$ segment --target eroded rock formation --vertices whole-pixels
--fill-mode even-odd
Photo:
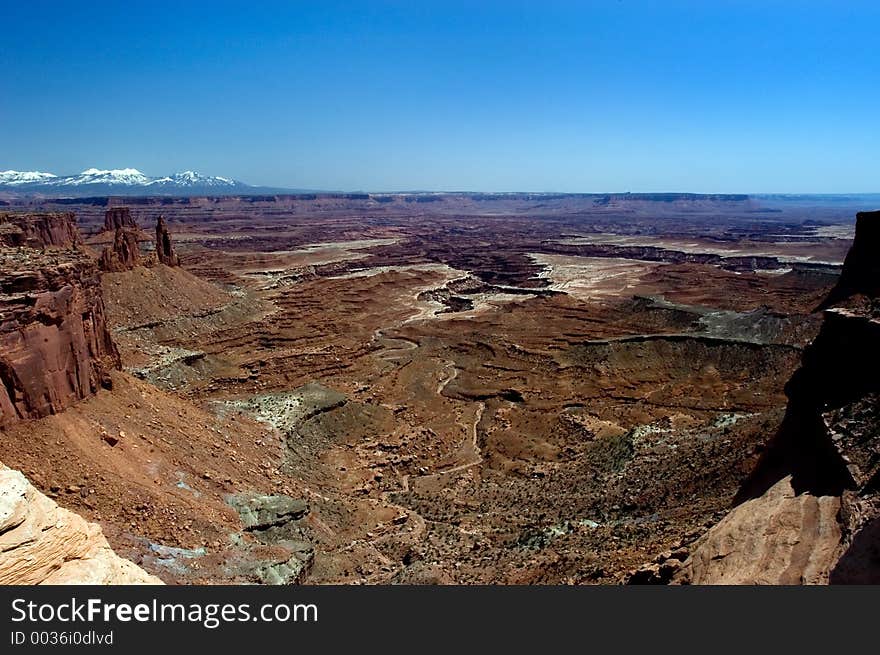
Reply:
[[[306,539],[301,522],[309,513],[308,503],[303,500],[281,495],[266,495],[245,493],[229,496],[227,502],[238,512],[245,532],[255,537],[258,543],[269,548],[251,548],[249,565],[244,567],[242,572],[246,572],[261,583],[275,585],[301,583],[311,568],[314,560],[314,546]],[[273,557],[267,558],[258,554],[262,550],[273,550]]]
[[[786,476],[761,496],[747,501],[738,506],[707,533],[690,558],[686,560],[676,578],[677,582],[692,584],[826,584],[840,550],[842,530],[837,518],[841,503],[838,496],[815,496],[808,493],[796,494],[791,484],[791,478]]]
[[[110,384],[108,371],[119,366],[119,355],[108,331],[98,269],[90,255],[76,249],[40,249],[24,247],[20,248],[0,248],[0,383],[0,425],[27,418],[36,418],[59,412],[74,402],[93,393],[101,386]],[[55,235],[67,234],[69,244],[79,243],[75,226],[69,221],[66,226],[57,228]]]
[[[784,421],[752,474],[739,491],[736,508],[702,538],[674,581],[713,583],[880,583],[880,460],[880,333],[880,212],[858,213],[855,239],[838,283],[822,306],[826,308],[822,331],[804,353],[801,366],[785,387],[789,401]]]
[[[164,217],[160,215],[157,221],[156,228],[156,252],[159,263],[171,266],[179,266],[179,259],[174,250]]]
[[[113,245],[104,247],[99,262],[101,270],[108,272],[116,272],[130,270],[141,263],[141,257],[138,242],[138,230],[124,227],[116,227]]]
[[[104,220],[104,231],[113,231],[119,228],[128,228],[137,229],[138,225],[132,216],[129,207],[113,207],[106,210]]]
[[[0,214],[0,246],[41,249],[50,247],[67,248],[80,245],[82,241],[76,226],[75,215],[71,212],[63,213],[14,213]]]
[[[133,563],[118,556],[110,547],[100,527],[61,507],[34,488],[21,472],[6,468],[0,463],[0,584],[162,584],[158,578],[150,575]]]

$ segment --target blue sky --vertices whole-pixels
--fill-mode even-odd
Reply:
[[[0,168],[73,173],[88,167],[134,167],[154,176],[184,169],[234,177],[249,183],[304,188],[359,190],[689,191],[698,192],[880,192],[880,49],[876,44],[880,15],[880,2],[743,1],[459,2],[173,2],[90,2],[4,2],[0,8]]]

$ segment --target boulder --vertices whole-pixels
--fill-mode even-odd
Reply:
[[[244,529],[251,531],[266,530],[273,527],[281,526],[289,522],[298,520],[304,517],[309,511],[308,503],[303,500],[281,495],[238,494],[229,498],[229,504],[239,513]]]
[[[814,496],[808,493],[796,494],[791,484],[791,477],[786,477],[761,496],[739,505],[697,541],[692,555],[685,562],[673,580],[682,584],[760,584],[785,585],[826,583],[842,551],[841,542],[842,530],[837,520],[841,499],[834,496]]]

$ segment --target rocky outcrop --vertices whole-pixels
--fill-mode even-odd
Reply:
[[[147,573],[133,563],[120,557],[111,549],[100,527],[61,507],[34,488],[21,472],[6,468],[0,464],[0,584],[163,584],[159,579]]]
[[[675,580],[683,584],[822,584],[827,582],[841,550],[842,529],[837,519],[841,504],[838,496],[815,496],[808,493],[796,494],[787,475],[758,498],[747,501],[738,506],[696,543],[693,555],[686,560]]]
[[[71,211],[62,213],[12,213],[0,214],[0,246],[13,247],[23,247],[41,249],[53,247],[62,248],[68,248],[80,245],[82,241],[76,226],[75,216]]]
[[[853,296],[860,295],[870,298],[880,298],[880,245],[880,211],[857,213],[855,237],[852,246],[845,259],[843,269],[837,284],[820,307],[824,309],[845,301]]]
[[[242,494],[229,498],[229,504],[238,511],[245,531],[260,531],[285,525],[290,522],[303,518],[309,511],[308,504],[302,500],[279,495],[274,496],[262,495]]]
[[[0,426],[22,419],[37,418],[59,412],[73,403],[94,393],[99,387],[111,385],[108,372],[120,365],[118,353],[108,330],[98,268],[87,254],[74,250],[37,250],[24,249],[0,249]]]
[[[253,536],[262,547],[251,547],[247,562],[241,566],[240,572],[261,583],[275,585],[301,583],[309,572],[314,560],[314,549],[307,539],[301,522],[309,513],[308,503],[302,500],[283,495],[266,495],[250,493],[228,496],[227,501],[239,514],[245,533]]]
[[[128,228],[137,230],[138,226],[131,214],[129,207],[112,207],[105,210],[104,226],[103,231],[114,231],[120,228]]]
[[[101,270],[107,272],[118,272],[132,269],[141,263],[141,257],[138,242],[138,230],[124,227],[116,227],[113,245],[104,247],[99,260]]]
[[[880,583],[880,429],[880,311],[880,212],[858,213],[856,236],[839,281],[825,302],[824,324],[815,340],[804,352],[801,366],[785,386],[789,401],[782,425],[735,499],[736,507],[704,536],[674,581],[686,583]]]
[[[174,267],[179,265],[179,259],[174,250],[164,217],[159,215],[156,226],[156,252],[159,263]]]

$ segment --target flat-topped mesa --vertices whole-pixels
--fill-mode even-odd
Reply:
[[[58,212],[56,213],[6,213],[0,214],[0,246],[13,247],[23,247],[41,249],[53,247],[58,248],[68,248],[80,245],[82,241],[76,225],[76,220],[73,212]]]
[[[880,298],[880,211],[858,212],[854,240],[852,246],[845,259],[842,271],[837,284],[819,308],[825,309],[857,295],[861,295],[871,299]]]
[[[132,215],[129,207],[111,207],[106,210],[103,231],[113,231],[120,228],[129,228],[137,230],[138,226]]]
[[[174,267],[179,266],[179,259],[174,251],[170,235],[164,217],[159,215],[156,226],[156,252],[159,263]]]
[[[102,271],[109,272],[117,272],[129,270],[141,264],[140,248],[138,242],[139,229],[135,228],[116,227],[113,245],[104,247],[99,260],[99,265]]]

